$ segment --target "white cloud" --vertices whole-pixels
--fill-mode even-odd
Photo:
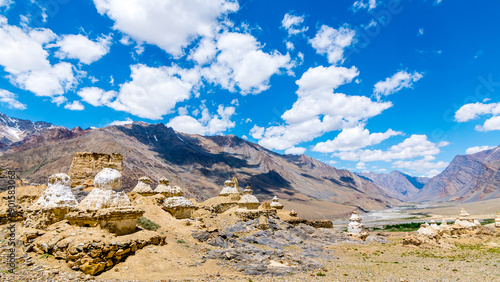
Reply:
[[[111,126],[115,125],[115,126],[131,124],[133,123],[133,120],[131,118],[127,117],[126,119],[122,121],[116,120],[110,123],[109,125]]]
[[[301,154],[305,153],[306,149],[307,148],[299,147],[292,147],[285,150],[285,154],[301,155]]]
[[[339,29],[335,29],[325,25],[323,25],[317,33],[315,37],[309,41],[312,46],[318,54],[326,54],[329,62],[332,64],[343,63],[345,59],[344,56],[344,49],[350,45],[353,41],[355,35],[355,31],[346,27],[340,27]]]
[[[419,174],[424,175],[428,177],[432,177],[440,173],[441,170],[447,167],[449,163],[441,161],[433,162],[434,158],[424,157],[424,158],[412,161],[401,161],[401,160],[393,162],[393,166],[400,169],[404,169],[411,170]]]
[[[286,13],[282,21],[282,27],[286,29],[289,35],[289,36],[298,34],[306,32],[308,29],[308,27],[302,27],[302,25],[304,21],[304,17],[302,16],[297,16]]]
[[[225,32],[218,39],[216,45],[217,51],[217,55],[213,64],[208,68],[203,69],[202,74],[209,82],[218,84],[223,88],[233,92],[239,91],[242,95],[249,94],[257,94],[269,88],[269,80],[272,75],[278,73],[282,68],[286,68],[291,59],[289,55],[282,55],[278,52],[266,53],[261,50],[262,47],[255,37],[249,34]]]
[[[83,105],[78,101],[74,101],[71,103],[69,103],[64,106],[64,108],[69,110],[80,111],[85,109]]]
[[[410,159],[420,157],[432,157],[440,152],[440,148],[449,145],[449,142],[443,141],[436,144],[428,140],[426,135],[412,135],[399,144],[391,146],[387,151],[377,150],[367,150],[345,151],[332,154],[344,160],[368,162],[375,161],[386,161]]]
[[[71,89],[77,84],[77,80],[74,75],[72,65],[66,62],[62,62],[44,69],[38,69],[25,72],[16,75],[12,74],[8,76],[14,84],[21,88],[32,92],[39,96],[51,96],[62,95],[66,92]]]
[[[216,115],[210,115],[207,108],[204,108],[202,112],[202,117],[198,120],[190,116],[184,115],[177,116],[170,120],[167,126],[172,127],[174,130],[182,132],[191,134],[208,135],[214,135],[222,133],[229,129],[234,127],[235,123],[230,120],[231,116],[235,114],[235,107],[224,107],[223,105],[219,105]]]
[[[391,128],[384,133],[370,133],[368,129],[365,129],[363,125],[359,125],[355,127],[343,129],[334,140],[330,140],[316,144],[312,151],[319,151],[317,152],[327,153],[339,151],[350,151],[378,144],[387,139],[393,136],[402,135],[402,132],[394,131]]]
[[[417,31],[417,36],[422,36],[424,33],[424,29],[423,28],[419,28],[418,33]]]
[[[44,48],[58,37],[51,30],[43,28],[37,29],[20,28],[15,26],[8,25],[5,17],[0,16],[0,63],[9,74],[8,77],[12,83],[21,88],[32,92],[39,96],[55,96],[63,94],[77,84],[77,80],[74,76],[72,64],[64,62],[52,65],[47,58],[49,54]]]
[[[185,0],[181,1],[171,0],[150,0],[146,1],[134,0],[93,0],[98,11],[102,15],[107,14],[114,22],[114,29],[119,30],[134,39],[139,43],[144,42],[156,45],[171,54],[177,57],[183,55],[183,49],[188,46],[191,42],[199,37],[210,36],[219,24],[219,19],[227,14],[238,10],[239,6],[236,1],[224,0],[215,0],[211,1],[197,0]]]
[[[359,74],[355,67],[348,68],[331,66],[327,68],[321,67],[311,68],[296,82],[299,87],[297,91],[298,99],[293,105],[291,109],[287,111],[281,116],[286,124],[277,125],[266,128],[259,144],[269,149],[285,150],[303,142],[310,141],[328,132],[355,126],[359,123],[379,114],[384,110],[392,106],[390,102],[383,103],[375,102],[365,96],[348,96],[344,94],[332,92],[340,85],[350,82]]]
[[[9,6],[14,2],[12,0],[0,0],[0,8],[6,7],[8,10]]]
[[[116,92],[112,91],[107,91],[107,92],[99,88],[95,87],[85,87],[87,88],[83,88],[76,94],[82,98],[82,100],[92,105],[98,107],[96,106],[108,105],[112,99],[116,96]]]
[[[139,64],[131,66],[131,76],[132,80],[121,85],[115,100],[108,105],[116,110],[128,112],[139,117],[156,120],[161,119],[163,115],[171,113],[177,103],[185,100],[189,98],[193,89],[199,82],[199,73],[195,70],[188,70],[180,69],[178,66],[154,68]]]
[[[500,116],[495,116],[486,120],[483,126],[478,125],[474,128],[478,131],[485,131],[500,130]]]
[[[376,0],[370,0],[366,1],[362,0],[358,0],[354,2],[352,8],[354,11],[355,12],[359,11],[361,9],[366,9],[371,10],[377,7],[378,4]]]
[[[55,45],[59,47],[59,51],[56,52],[55,55],[60,58],[65,59],[63,58],[77,59],[84,64],[90,64],[98,60],[103,56],[109,52],[111,41],[111,37],[101,37],[94,41],[90,40],[85,36],[80,34],[76,35],[65,35],[61,38],[58,41]]]
[[[260,127],[256,125],[254,125],[250,131],[250,136],[254,138],[255,139],[262,139],[265,129],[264,127]]]
[[[483,146],[477,146],[471,147],[465,150],[466,154],[474,154],[482,151],[492,149],[496,147],[494,146],[490,146],[487,145]]]
[[[435,0],[434,5],[439,5],[442,1],[443,0]]]
[[[464,105],[455,113],[455,120],[459,122],[465,122],[477,118],[481,115],[491,114],[496,115],[500,115],[500,103],[493,103],[485,104],[477,102],[478,103],[472,103]]]
[[[293,43],[288,41],[285,43],[286,45],[287,50],[292,51],[296,48],[295,47]]]
[[[356,165],[356,169],[358,170],[362,170],[366,169],[366,163],[362,162],[358,162]]]
[[[377,82],[374,87],[374,94],[378,100],[383,96],[387,96],[394,93],[399,91],[404,88],[412,88],[412,84],[422,78],[423,76],[422,74],[417,72],[409,73],[406,71],[400,71],[391,77],[386,78],[386,80]]]
[[[24,110],[27,108],[25,104],[22,103],[17,100],[17,96],[13,93],[9,91],[2,89],[0,89],[0,103],[11,109],[15,109]]]

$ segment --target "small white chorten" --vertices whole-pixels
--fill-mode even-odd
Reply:
[[[349,219],[348,230],[347,230],[349,234],[355,235],[359,234],[364,231],[364,227],[362,223],[360,222],[363,220],[359,216],[356,211],[353,211],[350,218]]]
[[[270,208],[279,209],[283,209],[283,205],[280,203],[279,202],[277,196],[274,196],[270,205],[272,207]]]

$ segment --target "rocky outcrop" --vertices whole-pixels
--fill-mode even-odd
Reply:
[[[124,261],[128,257],[135,254],[135,252],[149,245],[162,245],[166,244],[166,236],[157,234],[156,232],[144,231],[140,239],[136,237],[129,238],[125,236],[112,240],[103,238],[105,234],[96,234],[98,237],[91,239],[82,235],[77,235],[74,231],[67,223],[62,222],[52,228],[47,232],[36,230],[25,232],[21,239],[27,247],[26,252],[35,252],[39,254],[48,254],[53,255],[55,259],[66,261],[68,266],[73,270],[81,271],[86,274],[92,275],[96,275],[111,269],[120,262]],[[98,229],[93,232],[98,233]]]
[[[111,154],[82,152],[77,152],[74,156],[69,171],[69,175],[71,178],[71,187],[73,188],[77,186],[86,186],[84,187],[94,186],[93,179],[97,174],[100,171],[105,168],[109,168],[114,169],[121,173],[123,169],[123,158],[121,154],[115,153]]]

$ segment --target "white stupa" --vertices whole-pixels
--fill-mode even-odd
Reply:
[[[253,195],[253,190],[249,187],[251,186],[247,186],[243,191],[243,195],[238,202],[238,205],[240,209],[246,209],[250,210],[257,209],[260,203],[258,199]]]
[[[239,188],[238,180],[234,176],[232,180],[226,180],[224,183],[224,187],[220,193],[219,192],[219,196],[225,196],[236,195],[240,195]]]
[[[153,194],[153,191],[150,184],[151,180],[149,177],[145,176],[144,176],[140,178],[139,177],[137,185],[135,187],[132,191],[140,194]]]
[[[94,181],[95,188],[82,200],[78,206],[81,209],[99,209],[112,207],[131,206],[130,200],[129,199],[123,190],[122,185],[122,177],[119,171],[109,168],[105,168],[95,176]]]
[[[270,205],[272,207],[270,208],[279,209],[283,209],[283,205],[280,203],[279,202],[277,196],[274,196]]]
[[[63,173],[60,173],[52,175],[48,178],[48,185],[47,189],[43,192],[39,199],[29,208],[31,209],[44,209],[55,208],[72,207],[76,207],[78,203],[70,187],[70,178],[67,174]]]
[[[364,231],[364,227],[362,223],[361,224],[362,219],[357,213],[356,211],[353,211],[350,218],[349,219],[348,229],[347,230],[349,234],[353,235],[357,235]]]

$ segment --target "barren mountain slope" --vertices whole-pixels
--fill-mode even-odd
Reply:
[[[43,184],[51,173],[68,172],[74,152],[84,152],[121,153],[124,158],[124,188],[131,191],[139,177],[146,175],[152,178],[154,188],[157,180],[164,176],[170,179],[173,184],[184,188],[188,197],[194,197],[199,201],[218,194],[224,181],[236,175],[241,186],[250,185],[261,200],[268,201],[275,195],[285,200],[302,204],[296,206],[309,206],[310,214],[314,217],[323,217],[335,214],[345,214],[354,209],[369,210],[385,208],[400,202],[390,197],[379,187],[371,182],[345,170],[339,170],[306,156],[279,155],[235,136],[216,136],[208,137],[178,133],[162,124],[135,123],[123,126],[112,126],[104,128],[84,131],[80,130],[52,129],[42,133],[39,137],[30,139],[20,146],[10,148],[1,158],[0,165],[23,171],[21,177]],[[318,201],[330,202],[332,210],[315,209],[316,205],[307,204]]]

